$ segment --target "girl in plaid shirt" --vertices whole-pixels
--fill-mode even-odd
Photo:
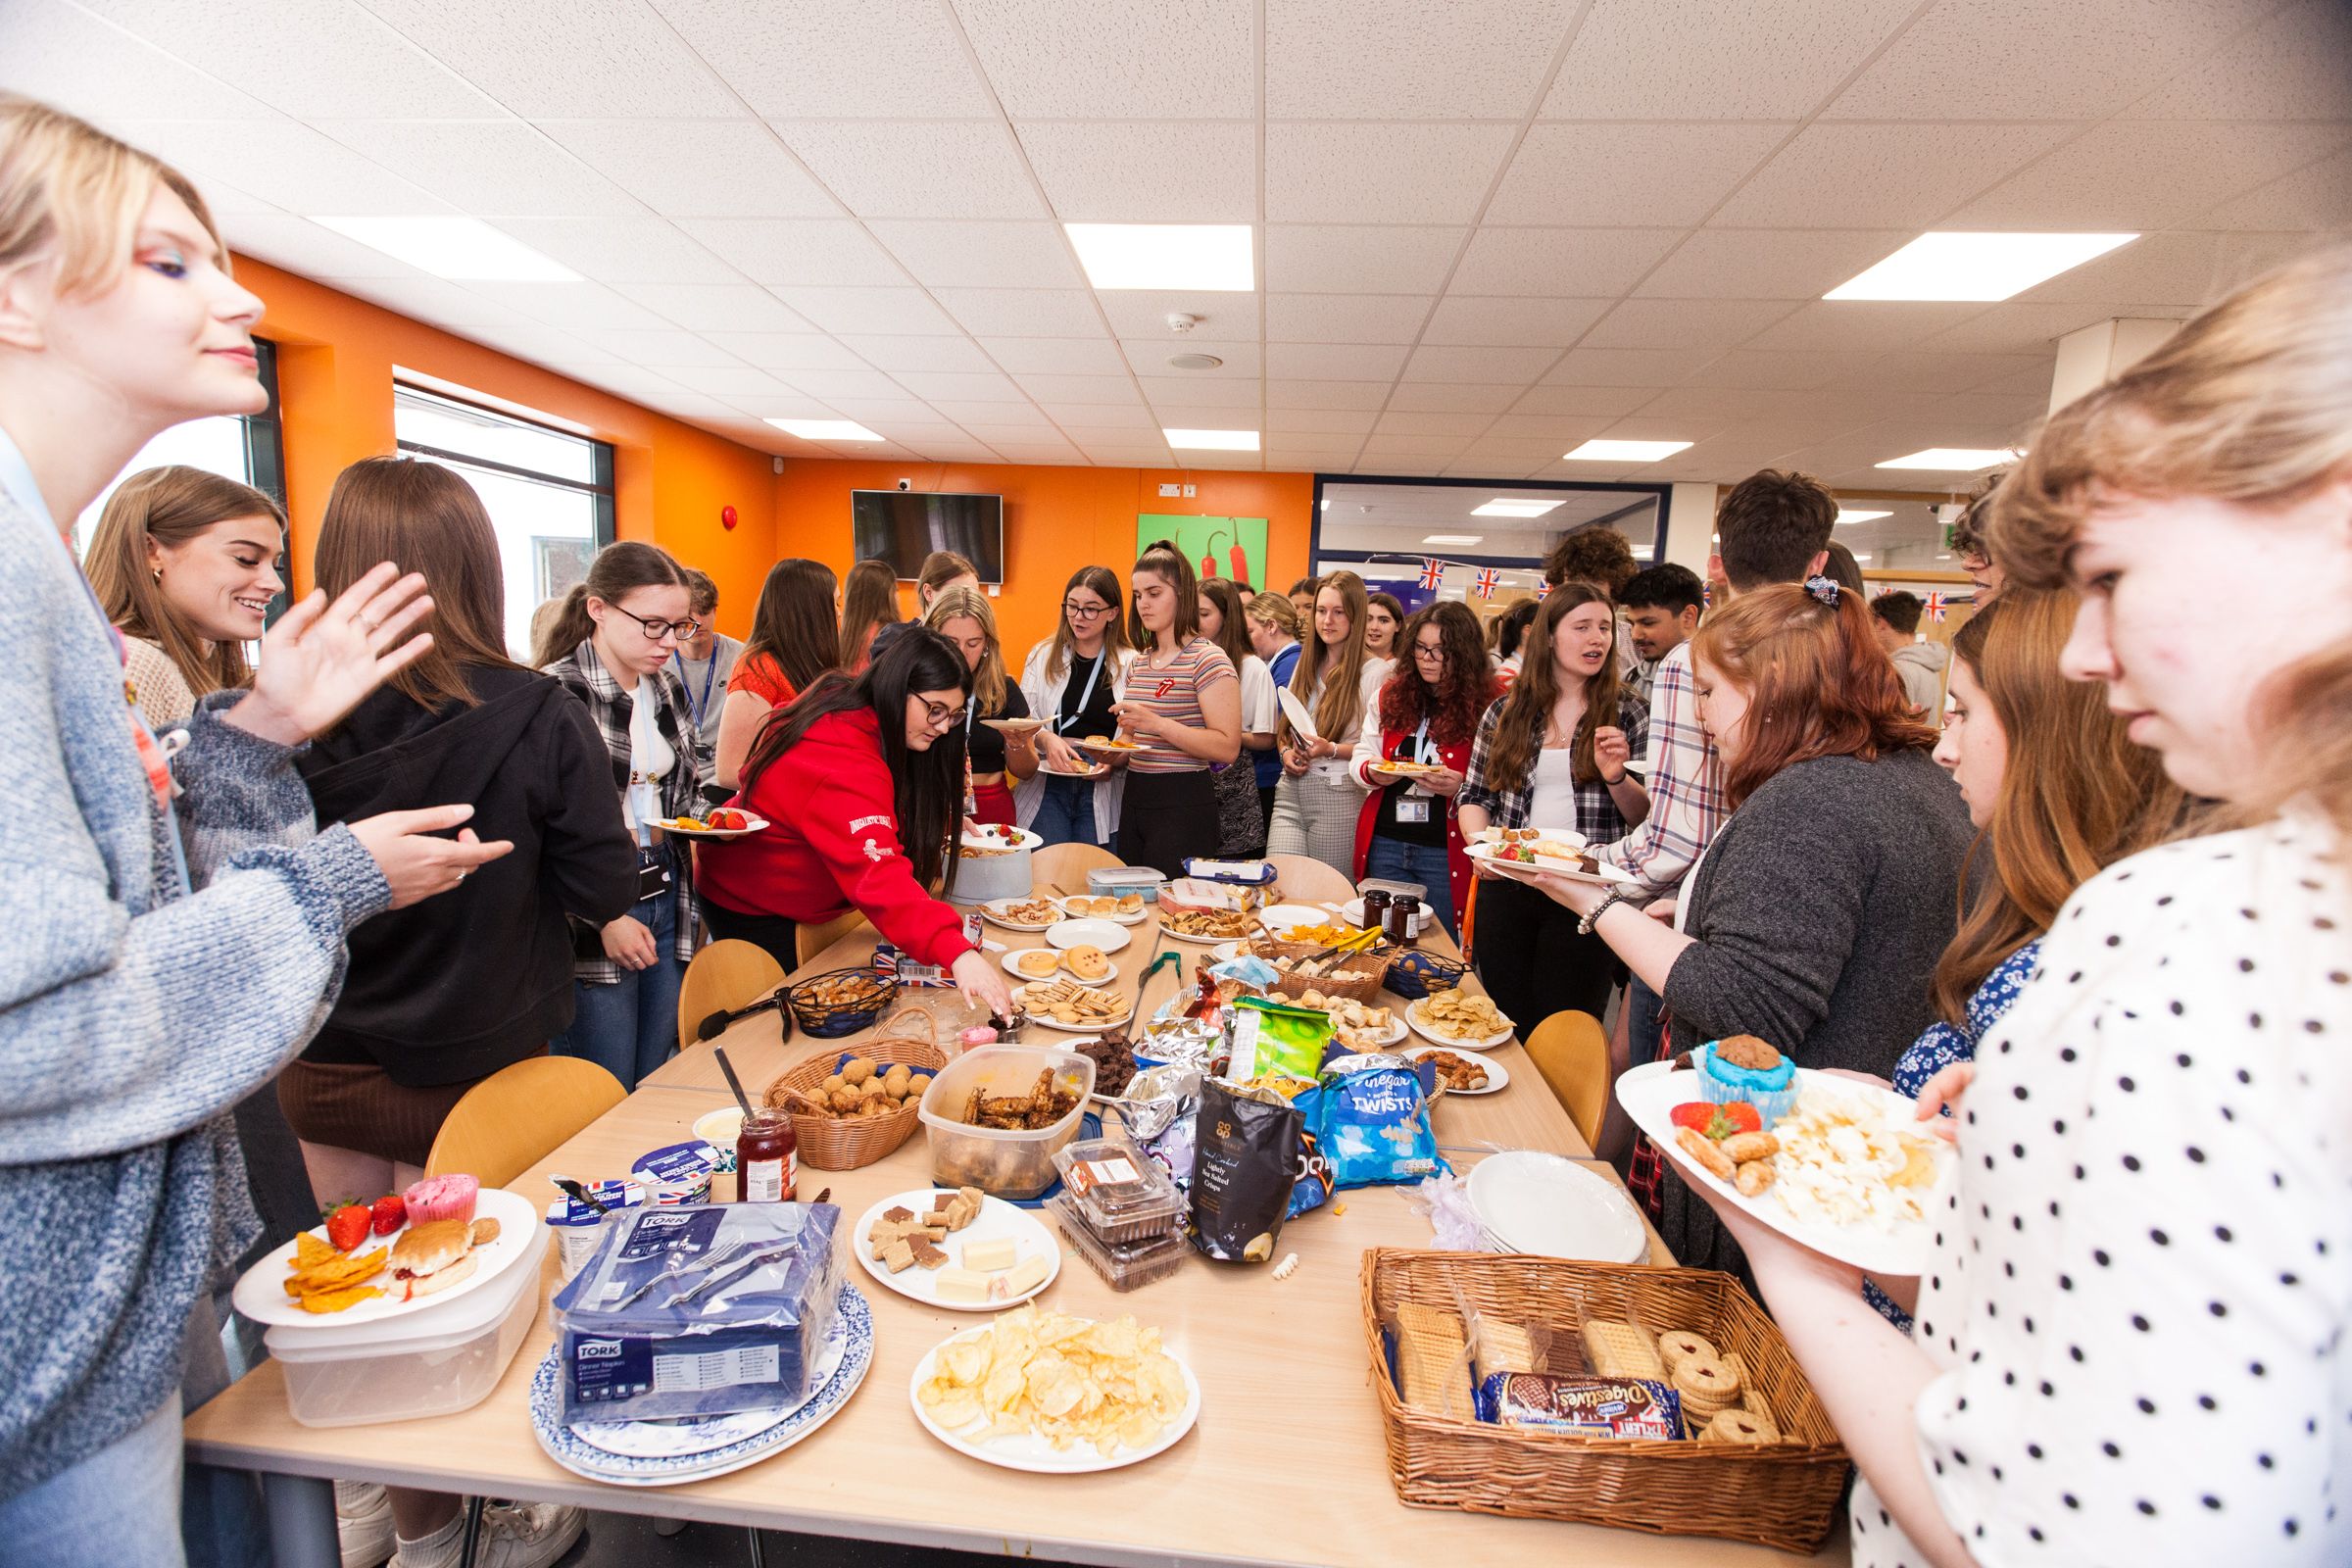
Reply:
[[[1615,656],[1615,608],[1602,590],[1587,582],[1562,583],[1544,600],[1522,644],[1523,672],[1482,720],[1457,801],[1462,836],[1473,843],[1487,827],[1571,827],[1594,845],[1614,841],[1647,814],[1648,797],[1625,764],[1647,744],[1647,709],[1621,682]],[[1480,976],[1495,1003],[1525,1035],[1552,1012],[1574,1009],[1600,1017],[1621,967],[1602,941],[1577,929],[1577,919],[1542,892],[1492,877],[1480,887],[1477,955]]]
[[[699,913],[694,901],[690,845],[664,835],[656,823],[699,808],[698,740],[683,688],[672,667],[676,646],[696,634],[685,572],[665,552],[638,541],[621,541],[600,552],[535,651],[538,662],[584,701],[605,738],[623,820],[639,848],[639,900],[633,908],[579,944],[574,1022],[554,1044],[555,1053],[596,1061],[631,1089],[675,1050],[677,1001],[686,963],[693,955]]]

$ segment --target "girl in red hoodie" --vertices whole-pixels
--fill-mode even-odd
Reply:
[[[796,926],[831,920],[854,906],[913,961],[949,968],[966,1001],[1005,1015],[1012,1005],[1005,976],[964,935],[961,912],[925,891],[935,881],[951,892],[956,862],[950,844],[959,825],[964,773],[963,728],[973,673],[953,643],[924,627],[908,625],[886,636],[866,671],[855,678],[829,671],[788,707],[771,712],[752,744],[736,805],[768,820],[766,831],[701,846],[697,883],[713,935],[752,941],[769,951],[788,971],[797,967]]]

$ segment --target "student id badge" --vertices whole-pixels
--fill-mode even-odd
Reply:
[[[1401,824],[1425,824],[1431,821],[1432,798],[1425,796],[1415,797],[1408,794],[1398,798],[1396,803],[1396,820]]]

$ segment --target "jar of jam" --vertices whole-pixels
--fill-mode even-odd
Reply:
[[[1384,929],[1389,939],[1402,948],[1417,948],[1417,918],[1421,901],[1410,894],[1397,894],[1392,898],[1387,911]]]
[[[1370,889],[1362,893],[1362,926],[1366,929],[1385,932],[1387,912],[1392,903],[1392,895],[1388,890]]]
[[[776,1109],[756,1109],[745,1120],[738,1138],[738,1201],[789,1201],[794,1199],[797,1181],[797,1140],[790,1114]]]

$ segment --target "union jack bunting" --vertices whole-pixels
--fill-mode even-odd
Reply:
[[[1419,583],[1422,589],[1434,591],[1442,587],[1445,568],[1445,563],[1434,560],[1425,560],[1420,575]]]
[[[1551,588],[1550,584],[1546,582],[1538,585],[1534,594],[1539,603],[1546,598]]]
[[[1477,574],[1475,584],[1478,595],[1481,599],[1491,598],[1499,584],[1499,568],[1489,567],[1480,569]]]
[[[1942,622],[1946,617],[1949,603],[1945,594],[1939,591],[1934,591],[1925,596],[1922,607],[1932,621]]]

